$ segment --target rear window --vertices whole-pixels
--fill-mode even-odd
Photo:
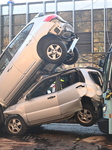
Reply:
[[[98,72],[89,72],[89,74],[91,78],[95,83],[101,87],[102,87],[102,81],[101,77]]]

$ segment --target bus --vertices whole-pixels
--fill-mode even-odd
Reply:
[[[103,68],[103,86],[102,88],[103,92],[103,96],[104,102],[102,108],[102,116],[98,121],[98,126],[101,132],[103,132],[107,134],[112,134],[112,47],[111,47],[106,56],[104,61]]]

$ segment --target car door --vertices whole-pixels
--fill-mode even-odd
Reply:
[[[37,65],[36,62],[36,58],[38,61],[38,65],[40,62],[39,56],[37,54],[36,49],[37,44],[36,41],[30,33],[31,28],[32,30],[33,24],[34,23],[30,24],[23,30],[20,33],[14,40],[10,45],[8,49],[9,52],[13,58],[13,64],[21,73],[25,75],[29,74],[28,76],[32,73],[31,70],[33,71],[35,69]],[[35,57],[37,56],[38,56],[39,57]],[[33,67],[33,70],[32,69]]]
[[[43,96],[37,97],[32,99],[25,104],[25,108],[28,120],[31,124],[40,123],[46,122],[48,121],[55,120],[57,116],[57,119],[60,114],[60,111],[58,103],[57,94],[58,93],[51,93],[53,94],[48,94]]]
[[[0,88],[1,86],[0,91],[0,100],[5,106],[9,103],[10,99],[8,99],[8,96],[10,96],[10,92],[11,94],[13,88],[15,87],[15,82],[16,84],[20,82],[21,79],[22,81],[22,73],[17,70],[12,63],[12,61],[10,61],[10,54],[9,56],[6,52],[4,53],[3,53],[0,59]]]
[[[10,63],[6,70],[4,71],[0,78],[0,88],[1,86],[0,91],[0,100],[2,100],[4,104],[4,105],[8,105],[9,104],[11,99],[10,100],[10,95],[14,88],[15,88],[16,84],[19,84],[24,77],[21,72],[20,72],[13,66],[14,65]]]
[[[81,98],[87,91],[85,84],[86,83],[80,82],[79,81],[79,74],[77,74],[77,71],[69,72],[60,76],[60,81],[61,89],[62,90],[58,91],[57,95],[58,99],[58,102],[60,106],[60,111],[62,115],[66,115],[71,113],[71,114],[76,112],[82,109]],[[81,95],[80,93],[79,91],[81,91]]]
[[[52,84],[53,85],[55,81],[54,78],[49,78],[51,79],[48,79],[42,82],[38,87],[34,89],[34,93],[32,90],[31,95],[31,96],[30,100],[27,100],[25,104],[25,110],[27,117],[27,118],[31,125],[38,123],[43,123],[49,121],[58,119],[60,116],[60,110],[57,97],[57,93],[54,89],[54,87],[52,87]],[[49,91],[51,87],[53,88],[52,90],[53,92],[54,93],[46,94],[46,88],[48,92]],[[52,81],[52,83],[50,87],[49,81],[52,80],[51,83]],[[50,88],[48,88],[49,86]]]

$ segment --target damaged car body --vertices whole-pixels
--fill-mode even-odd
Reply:
[[[3,119],[2,113],[4,109],[16,103],[18,99],[27,89],[33,82],[43,74],[44,74],[44,71],[47,71],[47,74],[53,72],[56,68],[58,66],[62,63],[68,64],[72,64],[76,62],[78,58],[78,51],[75,45],[78,39],[75,36],[73,31],[73,27],[67,22],[57,15],[53,14],[54,15],[41,16],[39,13],[37,16],[26,25],[9,44],[1,55],[0,58],[0,88],[0,102],[0,121],[1,123]]]
[[[8,134],[15,135],[19,135],[24,134],[28,127],[36,125],[41,125],[47,123],[57,122],[74,117],[78,123],[84,126],[88,126],[93,125],[96,121],[98,117],[97,115],[100,110],[99,108],[101,103],[101,97],[102,93],[101,89],[102,83],[102,78],[101,74],[97,70],[85,68],[72,68],[74,69],[67,70],[60,72],[53,73],[52,75],[48,76],[43,76],[27,90],[19,100],[17,104],[14,105],[9,107],[4,111],[5,121],[5,129]]]

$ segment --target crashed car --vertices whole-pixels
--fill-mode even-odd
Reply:
[[[77,41],[73,32],[73,27],[67,22],[57,15],[54,14],[45,16],[38,14],[34,19],[30,21],[26,27],[21,31],[18,34],[11,42],[6,48],[0,57],[0,124],[1,122],[2,116],[1,116],[3,109],[15,103],[18,101],[16,101],[27,88],[34,82],[35,78],[37,78],[40,73],[42,74],[44,70],[51,71],[51,72],[58,66],[62,63],[69,64],[75,63],[77,61],[78,57],[78,51],[75,45]],[[46,66],[50,64],[52,64],[51,66],[46,68]]]
[[[100,98],[102,94],[101,88],[102,84],[102,77],[99,71],[93,69],[83,68],[75,68],[64,71],[51,74],[53,75],[48,76],[44,76],[42,77],[27,90],[19,100],[17,104],[14,105],[7,108],[3,113],[4,113],[5,121],[5,129],[8,134],[15,135],[19,135],[24,134],[28,127],[33,126],[38,126],[43,124],[57,122],[74,117],[77,121],[79,123],[84,126],[88,126],[93,125],[96,121],[97,120],[100,109],[99,108],[101,103],[101,99]]]

